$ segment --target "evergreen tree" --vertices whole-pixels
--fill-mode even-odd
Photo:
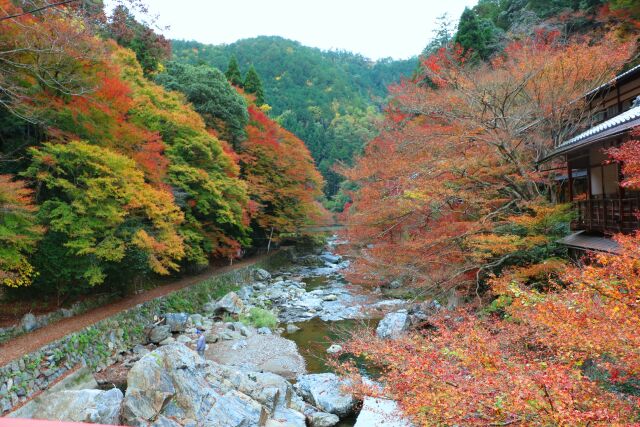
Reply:
[[[264,92],[261,80],[254,66],[252,64],[245,76],[244,85],[245,92],[255,95],[255,101],[258,106],[265,104],[264,96]]]
[[[229,62],[225,75],[231,84],[238,87],[242,87],[243,85],[242,77],[236,57],[232,56]]]
[[[485,18],[478,17],[472,9],[465,8],[459,22],[458,30],[454,41],[461,46],[467,51],[471,50],[475,56],[481,59],[487,59],[495,50],[497,39],[497,29],[491,21]]]

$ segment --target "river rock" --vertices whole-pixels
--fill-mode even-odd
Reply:
[[[165,340],[171,336],[171,329],[170,325],[159,325],[161,326],[156,326],[151,330],[149,335],[149,339],[152,343],[157,344]]]
[[[329,354],[335,354],[339,353],[343,350],[342,346],[341,346],[337,344],[333,344],[325,351]]]
[[[206,335],[205,338],[206,343],[215,343],[219,341],[220,339],[219,335],[217,333],[213,333],[213,332]]]
[[[115,388],[107,391],[97,390],[77,390],[61,391],[48,396],[46,402],[43,402],[34,414],[39,419],[63,421],[92,423],[112,425],[118,425],[120,416],[120,407],[123,400],[123,394],[119,389]]]
[[[244,286],[237,291],[237,296],[238,294],[239,298],[246,302],[249,301],[249,300],[254,293],[254,289],[253,286]]]
[[[253,271],[253,276],[255,280],[260,281],[267,281],[267,280],[271,279],[271,274],[267,271],[263,269],[259,268],[258,268]]]
[[[339,417],[333,414],[322,412],[316,412],[311,414],[308,418],[309,423],[310,427],[332,427],[339,423]]]
[[[192,340],[189,336],[185,335],[180,335],[176,340],[176,342],[184,344],[188,344],[192,342]]]
[[[26,313],[22,318],[20,325],[24,332],[30,332],[38,328],[38,324],[36,316],[31,313]]]
[[[190,317],[185,313],[165,313],[165,322],[170,328],[171,332],[184,332],[187,326],[187,322]]]
[[[261,335],[271,335],[272,333],[271,329],[267,327],[261,327],[257,329],[257,333]]]
[[[341,379],[336,375],[332,373],[323,373],[321,374],[310,374],[298,376],[296,385],[294,387],[303,398],[314,405],[321,410],[341,417],[345,417],[351,414],[354,410],[356,401],[353,395],[342,390],[348,383]]]
[[[401,310],[399,311],[387,314],[380,322],[376,330],[376,333],[379,338],[386,339],[397,339],[409,328],[409,318],[406,310]]]
[[[286,332],[290,334],[298,331],[302,329],[294,324],[290,323],[286,325]]]
[[[189,425],[196,419],[199,425],[219,427],[228,426],[263,425],[267,417],[266,409],[256,401],[221,382],[214,382],[209,380],[215,378],[208,364],[203,363],[201,358],[193,351],[181,344],[175,344],[162,347],[146,355],[132,367],[128,375],[127,382],[128,386],[122,408],[122,419],[126,424],[147,426],[165,417],[173,420],[182,426]]]
[[[259,371],[275,373],[289,379],[293,379],[298,375],[306,372],[304,359],[300,354],[295,342],[273,334],[267,335],[256,334],[241,340],[221,341],[210,345],[205,354],[206,358],[221,364],[252,371]]]
[[[356,421],[355,427],[412,427],[412,425],[403,415],[395,401],[387,399],[369,397],[365,397],[362,409]]]
[[[327,252],[320,254],[320,258],[325,261],[332,264],[336,264],[340,262],[341,258],[339,255],[337,255]]]
[[[189,316],[189,323],[190,323],[195,327],[202,327],[204,319],[202,315],[200,314],[193,314]]]
[[[219,300],[216,304],[214,312],[219,314],[220,313],[240,314],[245,306],[242,301],[235,292],[230,292]]]

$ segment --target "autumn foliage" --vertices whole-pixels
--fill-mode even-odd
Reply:
[[[343,354],[333,363],[355,379],[356,392],[381,394],[399,401],[402,410],[418,425],[635,425],[640,419],[638,395],[640,353],[638,336],[640,289],[638,235],[616,237],[621,253],[592,255],[584,265],[571,265],[555,240],[567,233],[571,215],[567,206],[548,203],[552,182],[535,164],[552,149],[582,127],[589,114],[583,94],[613,77],[634,51],[634,44],[612,37],[565,39],[557,33],[541,32],[530,38],[516,41],[486,63],[468,62],[469,56],[456,47],[444,48],[423,60],[424,75],[396,86],[379,137],[371,141],[354,168],[343,172],[359,185],[347,216],[348,253],[355,257],[350,276],[355,281],[378,285],[399,279],[418,295],[443,301],[453,288],[466,299],[466,307],[439,311],[408,335],[397,340],[381,340],[371,331],[358,331],[343,343]],[[639,188],[640,154],[636,140],[609,151],[615,161],[622,162],[627,188]],[[364,360],[384,388],[373,390],[368,381],[361,381],[360,361]]]
[[[405,81],[391,89],[393,97],[379,137],[370,142],[354,168],[344,171],[347,177],[359,185],[347,218],[347,234],[355,259],[350,278],[363,283],[381,284],[400,277],[406,285],[426,289],[433,295],[457,288],[469,293],[478,286],[478,280],[537,252],[540,259],[554,255],[553,239],[564,232],[550,223],[562,223],[562,208],[546,208],[543,201],[548,188],[545,174],[536,171],[535,163],[583,123],[587,115],[582,95],[595,86],[611,78],[632,53],[633,45],[608,36],[598,40],[580,39],[566,40],[556,33],[540,33],[530,38],[515,42],[488,63],[470,63],[460,49],[443,49],[423,61],[425,74],[414,81]],[[527,218],[550,226],[527,228]]]
[[[252,104],[249,108],[250,121],[246,129],[247,139],[243,142],[240,150],[243,175],[247,183],[251,200],[257,204],[253,217],[256,227],[263,232],[261,238],[266,239],[273,235],[277,240],[281,234],[292,233],[313,221],[318,221],[322,214],[322,209],[317,200],[322,195],[323,179],[313,165],[313,160],[305,144],[294,135],[279,126]]]
[[[0,242],[0,282],[13,287],[28,285],[34,280],[43,290],[54,288],[61,294],[113,282],[120,284],[148,275],[166,275],[189,266],[206,266],[213,258],[234,259],[253,244],[251,237],[266,235],[264,229],[274,229],[276,238],[282,233],[297,233],[318,211],[317,202],[323,183],[303,143],[252,106],[253,121],[247,128],[250,136],[243,135],[248,113],[242,96],[230,87],[220,87],[219,72],[197,69],[198,81],[175,85],[173,89],[192,88],[188,83],[211,89],[195,94],[168,90],[148,78],[163,70],[162,62],[170,53],[167,41],[139,22],[126,10],[119,6],[109,21],[101,13],[87,14],[83,8],[61,5],[36,14],[26,14],[0,22],[0,118],[19,130],[10,143],[0,139],[0,159],[11,174],[0,174]],[[239,154],[222,138],[230,135],[207,115],[204,119],[186,99],[205,105],[204,113],[227,108],[222,118],[235,126],[232,141]],[[19,14],[21,9],[9,1],[0,0],[0,9],[7,14]],[[230,109],[228,99],[207,99],[224,96],[234,99]]]

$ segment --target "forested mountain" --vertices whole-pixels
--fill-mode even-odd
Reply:
[[[173,41],[174,60],[191,64],[209,64],[225,72],[232,58],[236,58],[243,76],[253,64],[263,83],[265,101],[272,108],[270,115],[305,142],[310,150],[327,182],[326,194],[332,195],[337,192],[341,178],[331,171],[336,162],[350,163],[355,154],[359,153],[365,141],[374,136],[375,132],[372,122],[386,99],[388,85],[412,74],[417,64],[416,59],[371,61],[360,55],[339,51],[326,51],[301,45],[297,42],[278,37],[263,37],[241,40],[232,44],[215,46],[192,41]]]
[[[598,31],[615,24],[617,31],[629,32],[634,25],[634,21],[628,18],[640,18],[640,2],[629,0],[480,0],[475,7],[465,9],[459,21],[457,31],[453,41],[467,50],[473,51],[473,56],[485,59],[502,50],[514,36],[523,37],[530,35],[534,28],[556,28],[562,30],[564,34],[587,33],[593,30]]]

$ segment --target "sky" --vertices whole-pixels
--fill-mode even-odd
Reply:
[[[338,49],[351,51],[372,59],[388,58],[403,59],[419,54],[431,38],[437,18],[445,13],[456,23],[465,6],[473,6],[478,0],[271,0],[147,0],[150,12],[158,17],[157,23],[165,36],[174,39],[194,40],[213,44],[232,43],[237,40],[262,35],[276,35],[295,40],[307,45],[327,50]]]

